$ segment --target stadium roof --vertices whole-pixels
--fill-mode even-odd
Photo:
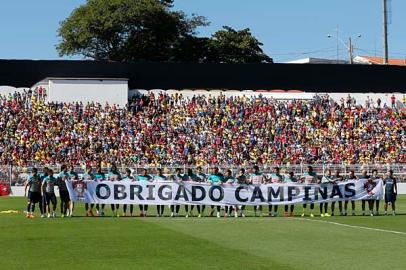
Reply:
[[[363,56],[358,56],[354,58],[354,62],[362,64],[383,64],[384,61],[382,57]],[[388,64],[391,65],[406,66],[406,59],[388,59]]]
[[[345,60],[328,59],[322,58],[318,58],[308,57],[310,58],[305,58],[293,60],[287,62],[285,63],[292,64],[338,64],[349,64],[349,61]]]
[[[0,60],[0,85],[19,87],[29,87],[48,77],[69,78],[128,78],[130,89],[232,89],[236,90],[253,89],[279,89],[288,90],[295,89],[313,92],[406,92],[406,67],[379,65],[365,65],[315,64],[311,65],[295,64],[208,64],[186,63],[132,63],[85,61],[53,60]]]

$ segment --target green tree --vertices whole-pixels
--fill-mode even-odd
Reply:
[[[88,0],[85,4],[80,6],[73,11],[68,18],[61,22],[58,34],[61,39],[57,47],[58,52],[60,56],[82,55],[87,58],[98,60],[127,61],[137,61],[141,60],[152,61],[187,62],[255,63],[268,63],[273,61],[261,49],[262,43],[252,36],[249,29],[237,31],[229,27],[224,27],[210,38],[197,36],[196,28],[209,25],[205,17],[194,15],[188,17],[183,11],[172,11],[174,0]]]
[[[265,54],[261,48],[263,44],[256,39],[251,33],[249,28],[238,31],[228,26],[223,26],[223,29],[220,30],[213,34],[210,40],[209,50],[210,50],[207,60],[208,62],[235,63],[272,63],[272,58]]]
[[[87,3],[75,9],[69,17],[61,23],[58,33],[61,38],[57,48],[60,55],[80,55],[97,60],[132,61],[136,60],[167,61],[172,58],[172,52],[175,47],[181,47],[182,41],[196,35],[196,27],[208,25],[204,17],[193,15],[190,19],[182,12],[169,10],[173,1],[169,0],[88,0]]]

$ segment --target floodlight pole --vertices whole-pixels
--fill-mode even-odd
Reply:
[[[383,0],[383,30],[384,50],[384,64],[387,65],[388,63],[388,31],[387,10],[387,0]]]

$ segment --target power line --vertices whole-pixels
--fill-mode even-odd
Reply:
[[[323,49],[311,51],[299,52],[280,53],[273,53],[271,54],[276,56],[279,55],[304,55],[316,53],[325,52],[329,52],[336,51],[336,49],[330,48],[326,49]],[[344,49],[340,49],[340,51],[342,50]]]
[[[381,54],[382,52],[382,50],[368,49],[362,48],[356,47],[358,48],[354,48],[357,50],[368,53],[377,53]],[[404,52],[393,52],[391,51],[390,55],[401,55],[406,56],[406,53]]]

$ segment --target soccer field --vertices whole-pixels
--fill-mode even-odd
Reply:
[[[0,214],[1,269],[124,269],[347,269],[406,269],[406,263],[406,219],[406,196],[400,196],[398,202],[398,216],[355,216],[323,218],[317,217],[311,219],[298,217],[288,218],[251,217],[243,218],[161,218],[152,217],[144,218],[114,218],[110,217],[96,218],[86,218],[82,217],[47,219],[27,219],[22,212],[26,203],[25,198],[0,198],[0,210],[19,210],[21,214]],[[74,213],[83,214],[83,206],[78,204]],[[298,207],[297,214],[302,208]],[[359,202],[356,209],[360,208]]]

